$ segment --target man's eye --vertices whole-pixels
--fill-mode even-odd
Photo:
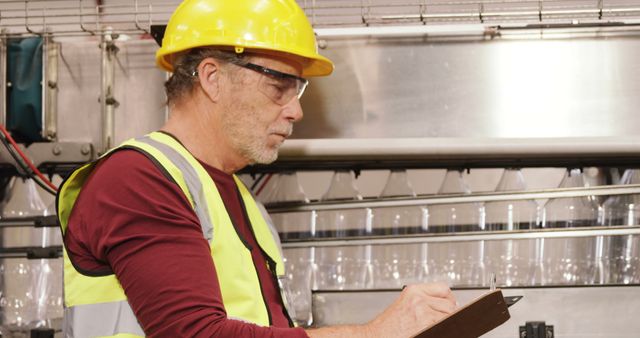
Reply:
[[[282,97],[284,95],[285,89],[283,86],[275,84],[273,84],[271,85],[272,91],[274,98],[278,99]]]

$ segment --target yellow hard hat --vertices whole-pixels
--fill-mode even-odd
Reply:
[[[169,57],[175,53],[197,47],[210,46],[224,46],[233,47],[237,53],[241,53],[246,49],[283,52],[299,56],[309,60],[304,66],[302,76],[308,77],[329,75],[334,67],[332,62],[318,53],[314,31],[304,13],[294,0],[185,0],[177,8],[168,22],[160,48],[156,53],[156,62],[159,67],[170,72],[174,71]]]

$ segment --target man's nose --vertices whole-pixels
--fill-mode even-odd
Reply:
[[[300,121],[303,117],[303,113],[301,105],[298,97],[294,97],[290,102],[283,106],[282,113],[286,119],[293,123]]]

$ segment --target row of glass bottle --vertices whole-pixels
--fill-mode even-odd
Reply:
[[[396,235],[416,233],[430,233],[493,230],[511,230],[544,228],[575,227],[601,225],[637,225],[640,218],[640,204],[635,201],[640,198],[636,195],[622,195],[612,197],[599,206],[595,197],[576,197],[550,199],[543,208],[535,200],[521,200],[474,203],[443,204],[416,207],[370,208],[331,211],[276,213],[272,217],[283,240],[296,239],[357,236],[366,235]],[[276,188],[265,199],[268,203],[291,202],[309,202],[298,181],[296,173],[280,173]],[[355,186],[352,173],[348,171],[339,171],[334,174],[327,192],[322,196],[321,201],[332,201],[363,200]],[[404,170],[393,170],[379,197],[416,197]],[[457,194],[462,195],[471,193],[460,171],[450,170],[446,175],[437,195]],[[526,187],[521,171],[517,169],[506,169],[496,188],[496,192],[525,191]],[[585,182],[580,169],[567,170],[559,188],[585,187]],[[640,172],[636,170],[626,170],[620,184],[640,182]]]
[[[391,288],[422,281],[445,281],[455,286],[486,286],[488,273],[495,273],[501,285],[512,286],[598,284],[640,284],[639,238],[632,236],[602,237],[514,240],[392,245],[370,245],[289,249],[285,251],[288,276],[295,299],[294,303],[296,320],[303,325],[310,320],[310,290]],[[602,206],[597,206],[595,198],[584,197],[551,199],[543,209],[533,200],[509,201],[425,206],[274,214],[274,221],[284,239],[316,238],[334,236],[347,237],[362,234],[404,234],[420,232],[455,232],[473,230],[507,230],[549,227],[570,227],[600,225],[636,225],[640,216],[634,194],[609,197]],[[353,185],[353,176],[348,172],[336,172],[329,188],[321,200],[362,199]],[[284,173],[280,178],[277,189],[270,196],[271,200],[291,201],[295,198],[307,201],[294,173]],[[415,196],[404,171],[392,171],[380,197]],[[464,183],[462,174],[457,171],[448,171],[439,193],[468,194],[469,190]],[[506,169],[496,191],[526,190],[521,172],[516,169]],[[568,170],[560,185],[561,188],[584,187],[581,170]],[[621,184],[640,183],[640,175],[637,170],[628,170],[622,177]],[[309,231],[299,231],[301,224],[308,227]],[[352,224],[360,224],[360,230],[354,230]]]
[[[41,259],[29,260],[21,258],[0,259],[0,310],[2,314],[2,321],[0,327],[0,336],[5,337],[15,337],[28,336],[28,329],[47,327],[51,328],[55,327],[59,328],[63,312],[62,285],[62,259]],[[43,191],[37,187],[33,180],[13,177],[10,181],[5,191],[5,199],[0,203],[1,215],[2,220],[16,219],[43,216],[55,215],[55,197]],[[1,229],[3,248],[31,246],[49,247],[61,244],[60,230],[56,227],[50,228],[14,227]],[[61,178],[54,175],[54,183],[60,183]]]

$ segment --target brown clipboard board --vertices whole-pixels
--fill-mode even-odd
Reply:
[[[477,338],[502,324],[508,320],[510,316],[506,303],[501,290],[496,290],[482,296],[451,314],[432,326],[415,335],[414,338]]]

